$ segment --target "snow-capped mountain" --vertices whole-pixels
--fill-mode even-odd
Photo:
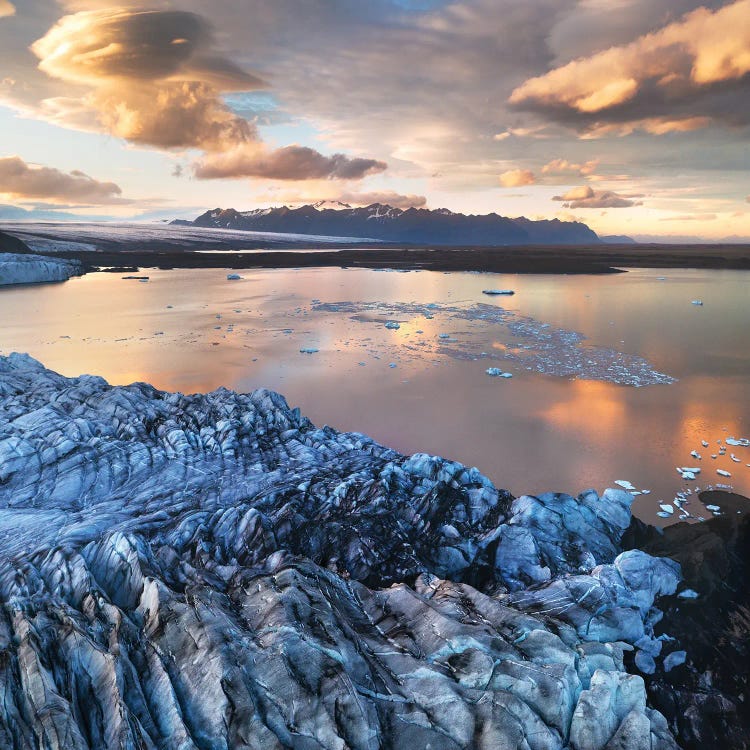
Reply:
[[[601,239],[584,223],[553,220],[534,221],[523,217],[509,218],[493,213],[486,215],[467,215],[443,209],[432,210],[421,208],[402,209],[379,203],[355,208],[339,202],[322,201],[317,203],[296,208],[286,206],[242,212],[218,208],[206,212],[192,222],[193,226],[315,235],[356,237],[411,244],[460,245],[525,245],[598,243]]]

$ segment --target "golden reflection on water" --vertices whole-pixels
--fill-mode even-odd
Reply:
[[[712,460],[718,438],[750,436],[750,359],[747,288],[750,274],[743,272],[670,272],[668,282],[657,281],[658,272],[640,271],[608,277],[520,276],[430,273],[381,273],[358,269],[309,269],[297,271],[245,271],[241,282],[228,282],[222,270],[145,271],[152,279],[147,283],[124,281],[116,274],[93,274],[63,284],[0,290],[0,353],[23,350],[65,375],[99,374],[115,385],[144,380],[166,390],[209,391],[221,386],[246,390],[262,386],[277,389],[317,423],[365,433],[404,452],[428,451],[480,467],[495,483],[516,493],[554,490],[576,492],[591,486],[601,490],[617,479],[627,479],[653,493],[635,500],[634,509],[653,521],[658,499],[671,500],[683,484],[674,467],[694,465],[690,450],[702,452],[700,485],[721,480],[715,468],[730,470],[736,490],[750,494],[750,448],[729,449],[744,460],[737,465],[727,456]],[[478,348],[498,353],[519,343],[506,330],[475,321],[450,319],[435,309],[433,317],[375,311],[353,321],[348,313],[319,313],[311,310],[311,300],[415,303],[460,306],[492,303],[551,324],[583,332],[592,344],[646,356],[656,368],[680,379],[675,385],[638,388],[529,373],[514,362],[460,361],[445,355],[439,333],[476,342]],[[512,287],[518,294],[497,302],[480,294],[486,287]],[[514,372],[513,380],[499,381],[484,374],[489,363]],[[389,318],[401,322],[398,331],[382,327]],[[306,345],[320,349],[317,355],[300,354]],[[706,302],[703,309],[689,305],[698,296]]]

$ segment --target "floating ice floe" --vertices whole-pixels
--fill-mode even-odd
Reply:
[[[227,280],[241,280],[242,277],[238,274],[234,273],[231,273],[226,276]]]
[[[384,326],[386,328],[392,330],[396,330],[400,329],[400,325],[398,322],[394,321],[387,321]]]
[[[312,347],[304,347],[299,349],[300,353],[307,354],[311,354],[318,353],[319,349]]]
[[[664,511],[659,511],[655,514],[659,517],[664,518],[669,518],[673,515],[672,514]]]
[[[388,364],[389,368],[393,369],[397,368],[397,364],[392,362]]]
[[[704,448],[707,447],[709,447],[709,443],[707,441],[703,440],[702,439],[701,443]]]
[[[720,506],[710,504],[705,505],[706,509],[712,512],[720,511],[721,510]]]
[[[506,289],[489,289],[487,290],[483,290],[482,294],[493,296],[501,295],[508,296],[515,294],[514,290]]]
[[[722,469],[717,469],[717,474],[724,477],[732,477],[731,473]]]
[[[692,299],[691,304],[698,306],[703,306],[703,301],[701,300],[693,300]]]
[[[443,340],[450,339],[451,337],[451,335],[446,333],[440,333],[439,335],[438,333],[438,338]]]
[[[741,463],[741,459],[740,459],[732,453],[731,455],[730,453],[730,458],[732,461],[737,463]]]
[[[694,450],[690,452],[691,457],[698,459],[696,460],[702,460],[702,456],[695,450]]]
[[[674,668],[683,664],[686,660],[686,653],[683,649],[679,651],[675,651],[669,654],[664,658],[663,667],[665,672],[669,672]]]
[[[668,504],[664,503],[659,505],[662,511],[666,513],[671,516],[674,512],[674,507],[670,504]]]
[[[632,483],[627,480],[615,480],[614,483],[619,486],[628,491],[635,490],[636,488]]]
[[[695,480],[697,475],[702,471],[699,467],[676,467],[677,472],[680,474],[683,479],[688,480]]]
[[[695,599],[699,597],[698,593],[692,589],[689,588],[682,591],[678,594],[678,598],[687,599]]]
[[[736,439],[732,437],[726,438],[726,443],[731,446],[740,447],[750,447],[750,439],[744,438]]]
[[[513,377],[511,373],[502,371],[500,368],[491,367],[486,369],[486,374],[492,377],[509,378]]]

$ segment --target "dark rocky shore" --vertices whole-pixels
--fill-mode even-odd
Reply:
[[[746,746],[746,683],[726,668],[747,646],[746,605],[747,526],[744,515],[660,532],[630,518],[631,494],[618,490],[513,498],[473,469],[428,455],[402,456],[359,434],[315,427],[279,395],[263,390],[244,395],[222,389],[205,395],[168,394],[143,384],[114,388],[98,377],[64,378],[23,354],[0,358],[0,637],[2,641],[0,746],[11,748],[517,748],[525,750]]]

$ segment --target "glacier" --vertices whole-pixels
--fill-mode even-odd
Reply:
[[[80,275],[84,272],[83,265],[78,261],[33,254],[7,253],[2,252],[0,256],[0,286],[66,281],[73,276]]]
[[[325,748],[492,748],[598,750],[678,747],[665,717],[649,705],[643,677],[625,667],[626,653],[669,669],[683,657],[678,644],[654,637],[658,597],[674,594],[682,583],[678,563],[623,546],[633,496],[620,489],[515,497],[494,485],[476,469],[427,454],[401,455],[363,435],[316,427],[276,393],[262,389],[245,394],[223,389],[195,396],[163,392],[143,383],[115,387],[92,375],[70,378],[54,373],[26,354],[0,356],[0,685],[0,746],[4,748],[126,749]]]

